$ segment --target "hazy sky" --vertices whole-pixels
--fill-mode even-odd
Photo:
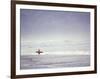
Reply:
[[[40,46],[40,47],[45,48],[48,50],[49,50],[55,47],[55,50],[59,50],[57,49],[64,50],[72,50],[73,48],[78,50],[83,49],[89,50],[90,42],[90,13],[88,12],[78,12],[64,11],[60,11],[44,10],[25,9],[21,9],[20,12],[21,34],[21,41],[22,49],[25,53],[24,47],[26,47],[28,46],[28,50],[32,50],[30,48],[34,49],[34,50]]]

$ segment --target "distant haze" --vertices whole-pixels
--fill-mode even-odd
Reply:
[[[90,13],[88,12],[84,12],[62,11],[44,10],[25,9],[20,9],[20,19],[21,37],[21,53],[22,55],[29,54],[37,54],[34,52],[38,50],[36,49],[40,49],[44,51],[44,54],[72,54],[70,55],[79,54],[89,54],[90,52]]]

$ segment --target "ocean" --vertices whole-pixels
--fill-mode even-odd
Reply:
[[[90,66],[90,55],[21,55],[20,58],[20,69],[37,69],[50,68],[54,68],[69,67],[83,67]]]

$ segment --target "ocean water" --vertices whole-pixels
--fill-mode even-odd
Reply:
[[[69,67],[83,67],[90,66],[90,55],[21,55],[20,62],[20,69],[35,69],[50,68],[54,68]]]

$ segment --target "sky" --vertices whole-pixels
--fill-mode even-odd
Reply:
[[[74,52],[74,54],[80,54],[80,50],[82,55],[85,50],[85,52],[84,54],[88,52],[89,54],[90,48],[90,14],[89,12],[85,12],[61,11],[45,10],[27,9],[20,9],[20,19],[21,37],[21,53],[24,54],[35,54],[35,52],[38,48],[44,51],[48,54],[73,54],[73,52],[73,51],[77,51],[76,52],[76,53]]]

